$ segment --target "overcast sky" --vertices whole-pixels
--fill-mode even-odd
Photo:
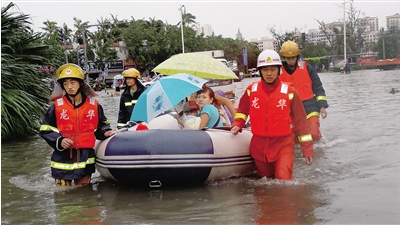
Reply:
[[[343,21],[343,0],[323,0],[317,1],[311,0],[307,1],[301,0],[283,1],[237,1],[233,0],[225,1],[157,1],[151,0],[143,1],[53,1],[17,0],[13,1],[18,7],[20,12],[30,15],[33,21],[35,31],[40,31],[44,21],[48,20],[57,22],[59,27],[65,22],[73,31],[73,17],[77,17],[83,21],[89,21],[89,24],[96,24],[100,18],[111,18],[111,14],[115,16],[120,20],[125,19],[145,19],[154,18],[173,25],[180,21],[180,13],[179,9],[181,4],[186,8],[186,12],[193,14],[201,25],[211,24],[216,35],[234,38],[239,28],[246,41],[252,38],[271,37],[268,28],[274,26],[278,32],[293,31],[295,26],[303,32],[319,27],[316,19],[328,23],[336,21]],[[390,16],[400,12],[400,0],[379,0],[375,1],[367,0],[354,0],[354,5],[356,9],[361,11],[365,16],[378,17],[380,27],[386,27],[386,16]],[[2,6],[6,6],[10,1],[2,1]]]

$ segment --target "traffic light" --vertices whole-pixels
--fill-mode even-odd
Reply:
[[[58,30],[58,36],[57,36],[59,41],[62,43],[64,42],[64,37],[62,29],[58,29],[57,32]]]
[[[301,33],[301,38],[303,42],[304,42],[306,38],[306,34],[305,33]]]

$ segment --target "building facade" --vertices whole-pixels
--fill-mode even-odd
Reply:
[[[399,30],[400,28],[400,14],[398,13],[394,14],[396,15],[388,16],[386,18],[386,30],[395,32]]]
[[[272,49],[276,51],[278,50],[278,46],[276,40],[273,39],[268,37],[263,37],[260,39],[256,39],[254,38],[250,40],[250,43],[252,43],[257,46],[257,48],[261,51],[269,49]]]

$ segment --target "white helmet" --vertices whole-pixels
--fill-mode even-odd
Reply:
[[[282,61],[281,63],[280,55],[276,52],[272,50],[265,50],[259,54],[257,62],[257,68],[259,69],[260,67],[269,66],[275,65],[282,66]]]

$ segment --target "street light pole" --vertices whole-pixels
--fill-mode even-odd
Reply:
[[[85,35],[86,31],[85,25],[83,25],[83,38],[84,52],[85,64],[84,62],[85,72],[86,78],[88,85],[89,83],[89,79],[90,81],[89,76],[88,69],[87,54],[86,39]]]
[[[181,5],[179,9],[181,14],[181,32],[182,48],[182,53],[185,53],[184,47],[184,43],[183,28],[183,17],[182,8],[186,6],[182,5]]]
[[[343,28],[344,44],[344,57],[345,63],[347,63],[346,48],[346,13],[345,9],[346,11],[345,5],[346,1],[344,0],[343,5]]]
[[[383,60],[385,60],[385,47],[384,40],[384,36],[382,35],[383,51]]]

